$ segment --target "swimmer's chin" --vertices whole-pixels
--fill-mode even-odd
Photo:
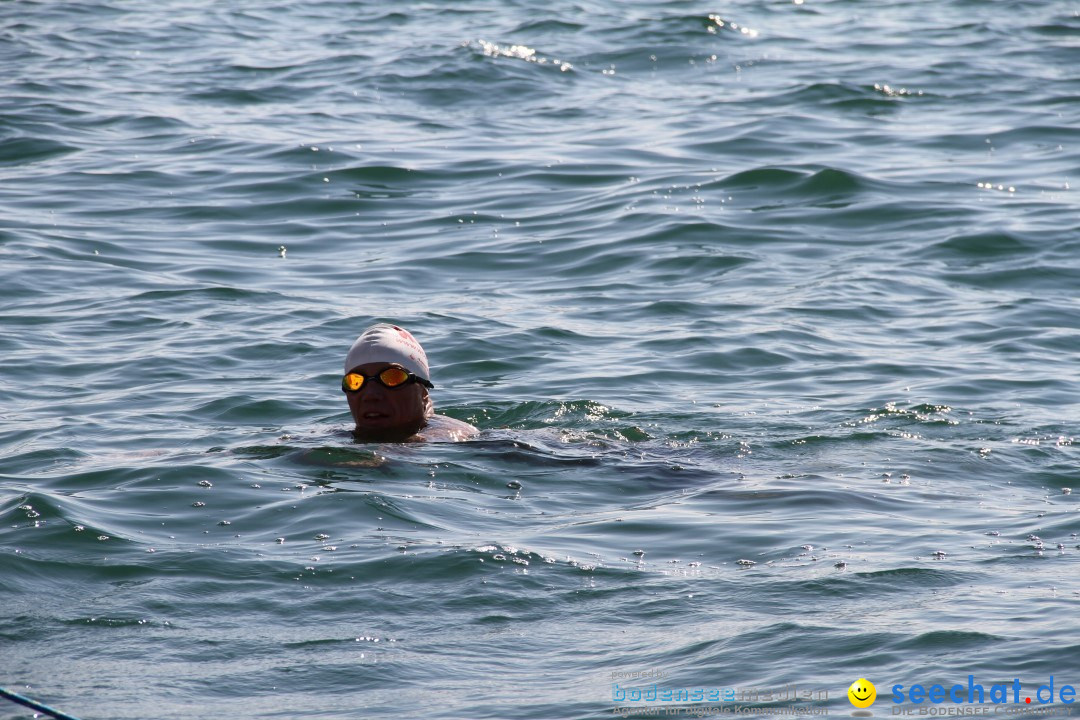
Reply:
[[[352,432],[354,440],[358,442],[375,442],[392,443],[421,442],[425,439],[416,434],[427,424],[423,423],[402,427],[391,428],[383,427],[355,427]]]

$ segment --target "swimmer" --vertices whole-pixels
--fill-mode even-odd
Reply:
[[[353,344],[345,360],[345,375],[341,383],[355,424],[354,437],[360,442],[385,442],[458,441],[470,439],[479,434],[478,429],[467,423],[435,413],[429,390],[433,388],[426,354],[411,333],[395,325],[377,324],[366,329]]]

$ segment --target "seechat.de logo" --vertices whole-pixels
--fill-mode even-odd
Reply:
[[[848,697],[853,706],[860,709],[868,707],[874,703],[876,699],[876,689],[874,685],[864,678],[858,678],[848,689]]]

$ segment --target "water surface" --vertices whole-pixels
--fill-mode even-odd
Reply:
[[[112,2],[19,2],[0,7],[0,351],[0,683],[84,718],[595,718],[642,706],[613,697],[613,672],[660,671],[666,688],[813,688],[829,695],[804,707],[849,717],[846,687],[861,676],[878,684],[877,715],[891,712],[890,685],[1012,682],[1080,683],[1077,558],[1080,278],[1078,7],[1071,2],[692,2],[440,4]],[[407,326],[429,351],[438,410],[482,428],[478,442],[416,446],[353,444],[338,383],[345,352],[364,327],[379,320]],[[742,703],[780,715],[787,702]],[[5,703],[0,719],[32,717]]]

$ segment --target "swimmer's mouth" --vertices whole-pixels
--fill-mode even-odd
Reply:
[[[370,411],[362,414],[362,419],[369,420],[374,420],[383,419],[389,416],[380,412],[374,411]]]

